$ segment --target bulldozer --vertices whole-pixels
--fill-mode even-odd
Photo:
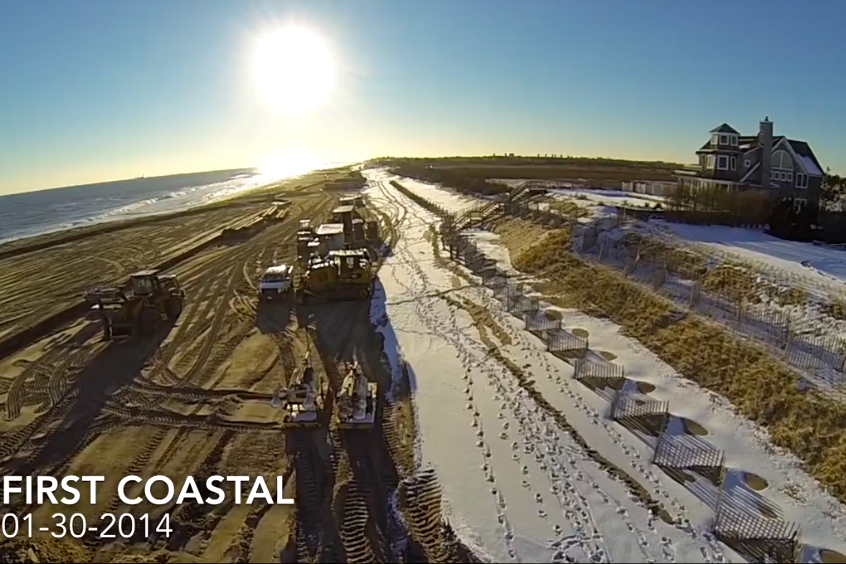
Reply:
[[[371,298],[374,278],[369,253],[363,249],[344,249],[331,251],[325,256],[316,256],[311,259],[305,272],[302,277],[301,286],[298,292],[298,302],[303,303],[316,299],[337,300],[359,299],[363,300]]]
[[[114,337],[144,337],[154,333],[163,321],[174,320],[180,315],[184,304],[184,293],[175,275],[164,275],[151,268],[133,273],[125,284],[119,287],[97,288],[87,293],[86,298],[99,313],[103,326],[103,338],[108,341]]]

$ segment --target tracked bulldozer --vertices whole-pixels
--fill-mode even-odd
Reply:
[[[370,299],[372,292],[374,277],[371,263],[368,252],[363,249],[345,249],[332,251],[325,256],[318,256],[311,259],[306,270],[303,274],[298,292],[298,302],[307,303],[311,301],[328,300]]]
[[[103,326],[104,341],[116,337],[142,337],[152,335],[163,321],[174,320],[180,315],[184,304],[184,293],[175,275],[164,275],[155,270],[142,270],[131,275],[127,283],[120,287],[98,288],[87,293],[86,298],[99,313]]]

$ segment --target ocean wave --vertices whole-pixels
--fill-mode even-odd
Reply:
[[[225,173],[217,172],[123,181],[41,191],[0,197],[0,243],[17,239],[116,220],[175,212],[210,203],[281,180],[253,172]]]

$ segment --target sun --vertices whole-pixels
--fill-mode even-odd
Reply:
[[[256,45],[252,67],[253,77],[259,93],[263,100],[272,107],[287,114],[303,114],[308,113],[322,106],[331,95],[334,84],[334,63],[331,53],[323,39],[318,34],[299,26],[290,26],[269,33],[259,39]]]
[[[266,181],[272,181],[293,176],[302,174],[320,168],[324,163],[313,155],[305,152],[288,153],[272,155],[266,157],[259,168],[259,172]]]

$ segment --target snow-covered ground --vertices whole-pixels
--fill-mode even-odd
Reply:
[[[380,271],[379,300],[384,300],[385,312],[378,312],[395,375],[400,373],[399,356],[409,365],[421,435],[420,464],[434,466],[444,490],[450,522],[468,544],[493,561],[696,562],[743,561],[708,534],[713,514],[707,492],[695,494],[651,465],[652,445],[605,417],[609,403],[572,379],[573,367],[545,352],[543,342],[523,330],[523,323],[503,312],[489,291],[438,266],[425,232],[437,219],[391,187],[384,172],[366,171],[371,187],[366,191],[371,201],[399,221],[400,238]],[[620,335],[618,326],[571,311],[563,311],[564,327],[588,331],[591,349],[613,354],[630,379],[654,384],[653,397],[670,401],[672,414],[699,422],[709,433],[704,439],[726,452],[729,468],[759,474],[770,484],[761,494],[780,507],[786,519],[800,523],[805,543],[846,552],[846,529],[842,508],[816,486],[791,457],[768,447],[763,432],[735,415],[725,402],[680,376],[637,343]],[[622,483],[610,477],[580,445],[523,391],[514,376],[491,355],[468,314],[445,298],[465,299],[487,308],[512,341],[499,349],[532,376],[538,389],[592,448],[646,487],[677,519],[689,519],[688,526],[672,526],[652,515]],[[440,188],[427,186],[422,196],[438,202]],[[484,236],[482,247],[492,252],[497,245],[494,236]],[[494,253],[498,262],[508,265],[507,250]],[[487,339],[499,342],[489,331]]]
[[[660,204],[664,202],[664,198],[660,196],[608,189],[571,188],[573,189],[554,189],[549,192],[554,196],[563,199],[571,199],[577,202],[583,202],[587,205],[650,207],[656,204]]]
[[[717,226],[704,226],[668,223],[661,221],[653,222],[664,226],[685,240],[704,245],[717,252],[764,268],[783,272],[787,278],[808,280],[813,286],[821,288],[833,288],[840,291],[846,290],[846,251],[835,248],[800,242],[778,239],[758,230]]]
[[[391,174],[384,169],[371,169],[365,172],[365,176],[369,178],[377,178],[382,182],[399,181],[406,188],[412,192],[452,212],[458,212],[482,203],[482,200],[459,194],[454,191],[444,188],[439,185],[416,180]]]
[[[665,236],[670,234],[681,244],[696,247],[702,252],[719,259],[745,263],[762,272],[767,278],[780,285],[806,288],[809,295],[822,299],[841,297],[846,293],[846,250],[775,238],[759,230],[723,226],[691,225],[666,222],[662,220],[651,220],[647,223],[640,222],[646,231]],[[651,206],[664,200],[658,196],[608,190],[573,189],[569,190],[552,190],[553,195],[591,209],[593,219],[616,214],[615,205]]]
[[[582,229],[575,239],[574,250],[598,260],[601,254],[603,264],[623,270],[633,259],[635,251],[619,244],[626,234],[635,234],[659,240],[669,246],[686,249],[705,258],[711,268],[726,262],[737,265],[756,277],[759,285],[758,303],[745,303],[739,312],[736,303],[710,291],[702,291],[695,311],[742,334],[767,344],[802,376],[805,382],[833,398],[846,402],[846,377],[843,372],[846,321],[830,314],[829,304],[837,300],[844,300],[844,294],[835,288],[821,287],[811,278],[788,279],[773,267],[759,266],[723,251],[722,255],[707,245],[680,239],[664,222],[620,221],[615,219],[591,222],[597,229],[596,243],[592,246],[582,244],[584,236],[591,230]],[[693,278],[670,272],[657,290],[677,303],[680,308],[689,308],[695,285]],[[664,267],[655,261],[643,260],[627,275],[647,284],[654,284],[656,274]],[[785,299],[786,292],[798,286],[805,290],[806,299],[800,302]]]
[[[833,396],[844,397],[843,380],[843,337],[846,333],[846,321],[832,315],[832,304],[846,304],[846,251],[831,247],[778,239],[758,230],[717,226],[698,226],[672,223],[654,219],[647,221],[634,220],[618,221],[615,209],[604,204],[566,195],[559,191],[558,196],[592,209],[590,216],[579,223],[595,225],[600,232],[597,244],[604,241],[611,245],[605,249],[605,262],[623,269],[624,263],[615,262],[616,242],[629,232],[663,240],[666,245],[686,249],[706,258],[711,268],[725,262],[744,267],[758,279],[761,289],[761,304],[747,304],[745,314],[755,322],[743,328],[756,332],[753,336],[777,347],[784,347],[782,342],[769,342],[770,337],[778,341],[779,327],[790,334],[794,340],[788,360],[809,382]],[[683,304],[689,304],[692,281],[670,276],[661,290]],[[649,282],[657,265],[644,261],[639,268],[641,277]],[[781,296],[796,288],[804,289],[805,301],[796,303],[796,293],[789,293],[790,300],[782,300]],[[576,251],[597,254],[599,247],[583,248],[577,244]],[[728,323],[736,316],[726,315],[720,322]]]

